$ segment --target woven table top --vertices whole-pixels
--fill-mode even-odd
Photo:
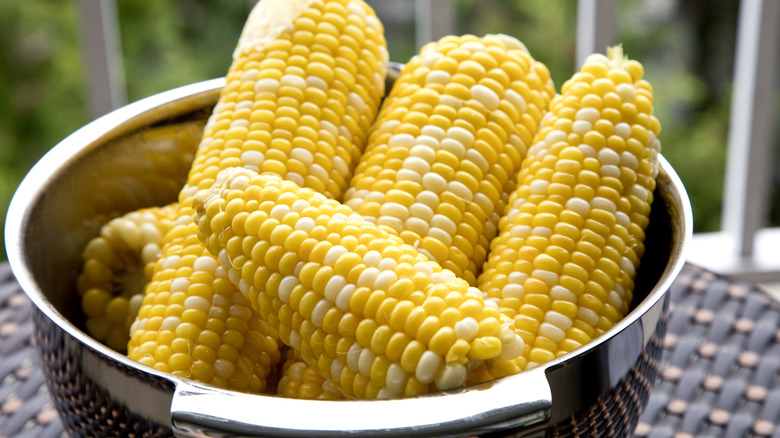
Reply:
[[[646,409],[635,432],[636,437],[771,437],[780,438],[780,308],[780,304],[751,283],[733,281],[689,264],[683,268],[671,291],[671,311],[661,364],[660,376],[653,389]],[[7,264],[0,262],[0,437],[58,437],[64,435],[62,424],[47,392],[31,337],[33,328],[30,320],[31,304],[16,282]]]

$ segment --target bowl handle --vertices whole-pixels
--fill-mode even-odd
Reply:
[[[171,407],[172,428],[177,437],[229,436],[285,436],[289,437],[338,436],[346,434],[369,434],[373,436],[419,436],[474,435],[510,429],[524,431],[521,436],[535,436],[542,433],[550,417],[552,395],[543,368],[460,390],[404,399],[335,401],[300,400],[280,397],[248,394],[225,390],[191,381],[181,381],[177,384]]]

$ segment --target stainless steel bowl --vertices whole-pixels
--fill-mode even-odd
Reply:
[[[238,393],[178,378],[139,364],[114,351],[87,335],[74,285],[80,266],[80,250],[108,218],[138,208],[172,202],[185,180],[199,137],[224,81],[217,79],[174,89],[121,108],[83,127],[56,146],[36,164],[20,185],[10,205],[5,232],[8,257],[16,278],[34,303],[35,339],[50,392],[68,431],[75,436],[197,436],[212,435],[299,436],[361,434],[384,436],[459,436],[476,435],[553,436],[587,434],[594,436],[629,436],[639,418],[655,378],[665,327],[668,289],[682,267],[692,228],[689,200],[677,175],[663,158],[647,240],[631,313],[603,336],[573,352],[533,370],[473,387],[411,399],[372,401],[309,401]]]

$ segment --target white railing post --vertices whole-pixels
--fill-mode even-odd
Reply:
[[[454,0],[415,0],[416,18],[415,22],[416,44],[418,49],[429,42],[437,40],[442,37],[447,35],[456,34],[456,10]]]
[[[733,241],[738,256],[750,256],[753,252],[756,232],[764,226],[767,220],[771,169],[775,167],[770,165],[774,109],[775,82],[777,78],[778,28],[780,24],[780,3],[776,0],[742,0],[740,8],[735,59],[734,82],[731,107],[722,220],[722,229]]]
[[[124,66],[120,41],[118,21],[115,0],[78,0],[78,8],[81,22],[82,42],[84,49],[84,61],[86,65],[87,73],[86,77],[89,113],[93,119],[125,104],[127,100],[125,84]]]
[[[578,0],[577,5],[576,38],[576,62],[575,69],[579,69],[587,56],[593,53],[606,53],[606,48],[615,43],[615,33],[616,13],[615,0]]]

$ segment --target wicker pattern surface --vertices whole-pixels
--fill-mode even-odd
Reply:
[[[687,264],[671,290],[670,314],[661,365],[661,374],[652,391],[645,411],[635,432],[635,436],[652,438],[725,437],[767,437],[780,438],[780,324],[780,303],[752,284],[729,279]]]
[[[635,431],[635,436],[652,438],[723,437],[780,437],[780,304],[750,283],[734,281],[692,265],[686,265],[671,290],[671,312],[664,341],[660,376],[653,386],[647,406]],[[16,283],[6,263],[0,265],[0,437],[58,437],[64,435],[62,424],[46,390],[32,339],[33,330],[29,300]]]
[[[20,288],[13,276],[7,263],[1,263],[0,268],[0,437],[28,438],[26,437],[57,437],[63,435],[63,426],[46,389],[36,350],[32,343],[33,329],[30,300]]]

